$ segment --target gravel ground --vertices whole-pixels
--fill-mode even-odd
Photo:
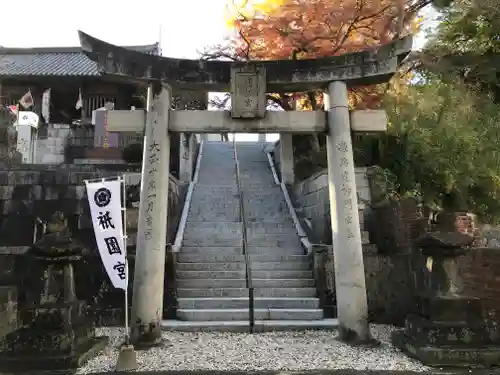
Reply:
[[[291,371],[327,369],[378,370],[430,371],[431,369],[405,356],[390,344],[390,334],[394,327],[384,325],[372,325],[373,336],[382,342],[381,346],[372,349],[351,347],[336,340],[335,334],[329,331],[280,332],[261,333],[257,334],[208,332],[204,333],[164,332],[163,336],[167,343],[164,347],[136,352],[140,371],[166,370],[286,370]],[[117,346],[121,342],[123,330],[118,328],[98,328],[98,334],[110,336],[110,343],[103,354],[93,359],[78,371],[79,375],[95,372],[113,371],[117,360]]]

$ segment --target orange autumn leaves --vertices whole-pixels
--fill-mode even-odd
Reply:
[[[298,59],[324,57],[359,51],[372,47],[388,43],[398,34],[409,34],[417,27],[420,21],[411,15],[405,14],[405,18],[401,21],[402,10],[409,9],[412,0],[229,0],[228,8],[228,20],[235,33],[231,41],[234,52],[238,57],[246,59]],[[374,88],[358,90],[358,95],[352,98],[357,106],[374,107],[383,94],[383,90]]]

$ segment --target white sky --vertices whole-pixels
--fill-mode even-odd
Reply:
[[[79,29],[102,40],[119,45],[130,45],[151,44],[160,40],[160,24],[161,26],[161,44],[164,55],[182,58],[197,58],[199,53],[205,46],[221,43],[227,31],[224,19],[224,7],[228,0],[144,0],[137,2],[131,2],[112,0],[86,0],[82,1],[44,0],[23,0],[22,16],[4,16],[0,22],[0,45],[6,47],[79,46],[77,31]],[[425,39],[421,36],[416,39],[415,47],[420,48]]]

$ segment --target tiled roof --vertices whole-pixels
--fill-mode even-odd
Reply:
[[[10,48],[0,48],[0,77],[53,76],[100,76],[96,63],[88,58],[79,47],[57,48],[32,48],[28,49]],[[127,48],[149,54],[159,54],[159,47],[157,43],[153,45],[126,47]]]

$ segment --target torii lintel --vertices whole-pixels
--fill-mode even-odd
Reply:
[[[344,81],[350,86],[377,84],[387,82],[397,70],[402,61],[411,52],[412,36],[406,37],[374,49],[337,56],[299,60],[271,60],[240,62],[181,59],[146,54],[110,44],[79,31],[79,36],[82,49],[87,56],[98,64],[98,68],[101,73],[129,80],[143,81],[145,83],[156,81],[164,81],[175,87],[209,91],[229,91],[232,69],[241,67],[264,68],[267,82],[267,92],[297,92],[325,88],[330,81]]]

